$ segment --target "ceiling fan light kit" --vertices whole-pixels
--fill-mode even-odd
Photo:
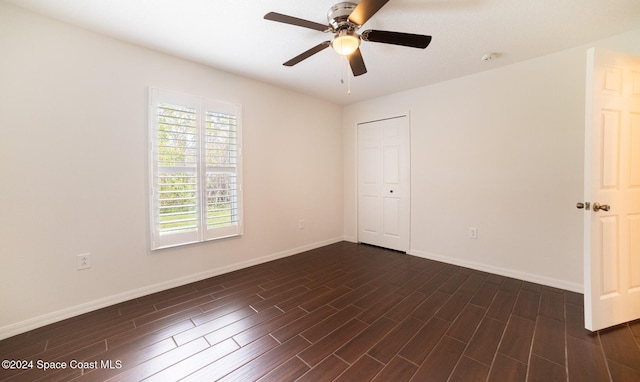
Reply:
[[[363,0],[358,4],[347,2],[341,2],[331,7],[327,13],[328,26],[318,23],[274,12],[270,12],[265,15],[264,19],[316,30],[334,35],[333,39],[319,44],[284,63],[285,66],[293,66],[330,46],[340,55],[346,56],[354,76],[359,76],[367,72],[359,47],[361,41],[374,42],[404,46],[423,49],[427,47],[431,41],[431,36],[378,30],[367,30],[358,35],[357,30],[390,0]]]
[[[360,38],[354,33],[347,30],[341,30],[336,38],[335,37],[331,44],[332,48],[339,54],[345,56],[352,54],[355,50],[359,48],[360,42]]]

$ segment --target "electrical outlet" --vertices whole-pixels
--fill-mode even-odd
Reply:
[[[91,268],[91,254],[89,253],[84,253],[82,254],[78,254],[77,257],[77,269],[80,270],[87,269]]]
[[[478,239],[478,229],[475,227],[469,227],[469,238],[472,239]]]
[[[299,219],[299,229],[304,229],[305,227],[305,222],[302,218],[300,221]]]

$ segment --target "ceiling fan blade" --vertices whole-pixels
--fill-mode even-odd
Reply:
[[[356,7],[350,15],[348,19],[352,22],[358,25],[362,26],[367,21],[390,0],[362,0]]]
[[[359,76],[363,74],[368,73],[362,56],[359,48],[347,57],[354,76]]]
[[[312,29],[324,32],[329,30],[329,27],[326,25],[286,15],[274,12],[268,12],[264,17],[264,19],[283,23],[298,26]]]
[[[285,66],[293,66],[302,61],[323,50],[330,46],[331,41],[325,41],[304,52],[297,56],[291,59],[283,64]]]
[[[375,30],[366,30],[361,35],[361,39],[366,41],[391,44],[424,49],[428,46],[431,41],[432,37],[425,35],[413,34],[398,32]]]

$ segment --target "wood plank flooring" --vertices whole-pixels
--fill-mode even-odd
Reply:
[[[125,302],[0,341],[0,360],[26,360],[34,363],[17,370],[0,369],[0,381],[11,381],[294,381],[640,381],[640,320],[595,333],[583,329],[583,295],[368,246],[343,242]],[[39,361],[58,363],[66,368],[44,370]]]

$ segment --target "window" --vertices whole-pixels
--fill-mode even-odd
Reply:
[[[152,88],[150,92],[150,139],[151,145],[150,174],[151,250],[233,236],[242,234],[241,110],[240,106]]]

